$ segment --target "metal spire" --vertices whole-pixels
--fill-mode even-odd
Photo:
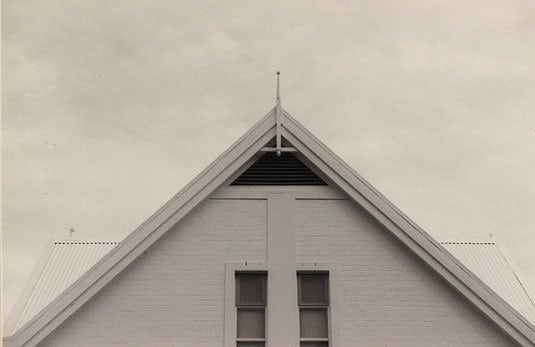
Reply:
[[[277,78],[276,103],[276,147],[265,147],[260,150],[262,152],[276,152],[277,157],[280,157],[282,152],[297,152],[296,148],[292,147],[282,147],[282,143],[281,139],[282,139],[281,131],[282,127],[281,123],[282,117],[282,111],[280,95],[280,72],[278,71],[276,72]]]
[[[277,84],[276,97],[277,103],[281,104],[280,103],[280,71],[278,71],[276,72],[277,76]]]
[[[276,155],[279,156],[281,155],[281,125],[280,121],[281,117],[280,118],[281,112],[280,87],[280,80],[279,82],[280,73],[281,72],[277,71],[277,81],[276,102]]]

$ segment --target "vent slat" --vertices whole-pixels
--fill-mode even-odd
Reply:
[[[259,159],[230,185],[326,185],[326,183],[297,158],[292,153],[283,153],[278,158],[275,153],[268,152]]]

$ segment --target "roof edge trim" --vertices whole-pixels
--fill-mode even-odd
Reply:
[[[478,278],[443,247],[357,173],[283,109],[283,136],[304,156],[315,165],[340,189],[344,192],[355,202],[360,205],[389,230],[403,243],[463,295],[482,311],[503,330],[521,344],[530,346],[535,344],[535,329],[529,322]]]
[[[258,122],[189,183],[137,228],[58,297],[48,305],[31,320],[12,335],[3,339],[6,346],[34,345],[40,342],[51,332],[95,294],[105,285],[141,254],[219,186],[252,157],[275,136],[275,108],[273,108]]]
[[[45,250],[38,259],[25,287],[23,289],[14,305],[8,315],[2,330],[9,334],[15,333],[14,330],[28,302],[30,296],[45,268],[51,256],[54,249],[54,241],[49,238]]]
[[[283,136],[309,161],[343,192],[355,202],[363,207],[400,240],[403,244],[478,308],[504,331],[521,345],[535,346],[535,329],[508,304],[496,295],[436,241],[351,168],[285,111],[281,109],[281,131]],[[51,332],[110,281],[211,193],[229,179],[233,173],[246,163],[269,141],[276,135],[275,107],[268,114],[168,202],[128,236],[107,255],[27,324],[12,336],[5,339],[6,346],[34,345],[40,342]]]

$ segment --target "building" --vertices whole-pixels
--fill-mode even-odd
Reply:
[[[439,243],[408,218],[286,112],[277,96],[277,105],[241,138],[176,195],[120,243],[70,242],[56,243],[16,308],[4,341],[5,346],[159,345],[164,346],[334,346],[430,345],[535,346],[535,329],[532,323],[533,305],[519,281],[495,252],[492,244]]]

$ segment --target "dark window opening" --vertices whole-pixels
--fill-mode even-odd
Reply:
[[[237,347],[256,347],[265,346],[266,340],[265,331],[266,333],[266,319],[267,293],[267,274],[263,273],[256,273],[238,272],[236,275],[236,298],[237,320]]]
[[[328,273],[307,273],[298,273],[298,299],[300,327],[300,347],[325,347],[329,346],[329,278]]]

